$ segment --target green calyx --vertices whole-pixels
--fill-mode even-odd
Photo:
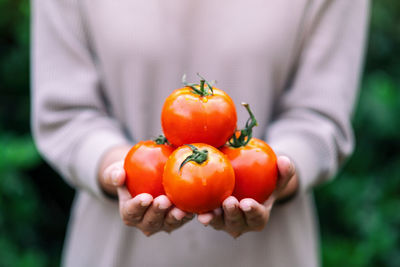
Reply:
[[[160,145],[169,144],[169,141],[167,140],[165,136],[161,135],[158,136],[158,137],[153,140],[156,144]]]
[[[183,75],[182,79],[182,83],[186,86],[191,88],[193,93],[197,94],[203,97],[204,96],[214,95],[213,94],[213,88],[212,84],[216,82],[214,81],[213,81],[210,83],[203,78],[198,72],[197,74],[200,78],[200,84],[190,83],[189,84],[186,80],[186,74]],[[205,86],[206,84],[207,86],[207,87]]]
[[[255,117],[250,108],[249,104],[243,102],[240,104],[245,107],[248,112],[250,116],[246,123],[245,128],[241,130],[239,136],[237,136],[235,131],[232,137],[229,141],[230,146],[236,148],[241,147],[247,145],[250,141],[252,137],[252,131],[255,126],[258,126],[258,124]]]
[[[190,144],[186,144],[192,149],[192,154],[187,157],[182,163],[180,166],[179,170],[188,162],[193,161],[199,164],[203,163],[204,162],[208,159],[208,152],[206,149],[200,150],[194,146]]]

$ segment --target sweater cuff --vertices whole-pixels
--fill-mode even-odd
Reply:
[[[98,175],[99,165],[105,153],[112,148],[120,145],[129,144],[128,140],[121,134],[113,129],[103,129],[105,128],[94,131],[88,135],[81,141],[76,149],[75,157],[71,159],[72,173],[72,177],[78,188],[80,188],[101,199],[110,199],[102,190],[98,182]]]
[[[270,141],[269,145],[273,148],[277,155],[286,155],[294,162],[299,181],[299,193],[304,193],[309,191],[314,186],[319,183],[319,178],[321,176],[325,152],[323,147],[303,135],[285,135]]]

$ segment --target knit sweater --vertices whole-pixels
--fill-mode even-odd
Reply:
[[[356,97],[367,25],[368,0],[309,0],[251,1],[229,0],[212,1],[156,0],[33,0],[32,121],[34,136],[38,147],[44,158],[77,190],[63,256],[63,266],[275,266],[319,266],[317,225],[310,189],[334,176],[341,164],[352,152],[354,143],[350,120]],[[117,145],[130,144],[157,136],[161,133],[160,115],[163,102],[173,89],[181,87],[180,78],[186,72],[189,81],[197,81],[196,72],[211,80],[218,79],[218,87],[226,91],[236,103],[239,127],[244,124],[248,113],[237,104],[243,101],[250,103],[259,123],[253,135],[267,141],[277,153],[289,156],[295,163],[299,177],[300,188],[296,197],[286,204],[274,206],[270,220],[263,231],[247,233],[235,240],[225,233],[202,225],[195,220],[170,234],[161,232],[147,238],[139,230],[124,225],[119,215],[118,203],[104,195],[97,182],[99,162],[107,151]]]

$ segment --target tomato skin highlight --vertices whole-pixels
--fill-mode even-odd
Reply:
[[[162,183],[162,178],[165,164],[168,158],[172,153],[174,148],[167,144],[158,144],[154,141],[149,140],[147,141],[142,141],[133,146],[126,156],[124,163],[124,167],[126,174],[126,179],[125,184],[132,197],[134,197],[141,193],[150,193],[154,198],[160,195],[164,195],[165,193]]]
[[[236,128],[237,118],[236,109],[233,100],[223,91],[217,88],[213,88],[213,95],[201,96],[193,92],[190,86],[175,90],[167,99],[164,104],[161,115],[161,122],[164,134],[171,143],[177,146],[181,146],[185,144],[198,143],[205,143],[216,147],[220,147],[225,144],[228,139],[232,136]]]
[[[167,197],[173,202],[175,206],[184,211],[198,214],[207,212],[219,207],[226,198],[231,195],[234,188],[235,180],[234,171],[227,157],[215,148],[205,144],[197,143],[193,145],[200,150],[207,149],[208,153],[208,159],[201,164],[190,161],[184,164],[180,170],[181,163],[193,152],[188,146],[182,146],[176,149],[171,155],[166,163],[163,178],[163,183]]]
[[[272,193],[275,189],[278,176],[277,158],[274,152],[266,142],[256,138],[252,138],[246,146],[235,148],[226,145],[220,149],[227,156],[231,163],[235,172],[235,187],[232,195],[236,197],[239,201],[244,198],[250,198],[254,199],[260,203],[263,203]]]

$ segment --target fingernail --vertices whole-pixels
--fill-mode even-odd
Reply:
[[[175,214],[172,215],[175,220],[177,221],[181,221],[182,218],[179,218],[181,217]]]
[[[291,172],[293,167],[291,162],[289,158],[285,156],[282,157],[288,166],[289,172],[290,170]]]
[[[250,203],[244,202],[242,204],[242,210],[246,212],[250,211],[252,208],[249,204]]]
[[[169,207],[168,203],[164,203],[166,202],[162,203],[164,202],[160,203],[158,206],[158,208],[161,210],[165,210]]]
[[[180,221],[183,219],[184,215],[183,214],[183,217],[181,213],[180,215],[175,212],[172,212],[172,216],[173,216],[175,220]]]
[[[149,199],[145,198],[147,199],[142,199],[140,204],[141,204],[142,207],[146,207],[150,205],[151,201],[151,199]]]
[[[111,175],[111,177],[113,185],[118,186],[119,184],[119,177],[121,172],[118,170],[114,170]]]
[[[175,220],[180,221],[184,218],[175,214],[173,215],[171,216],[173,216]]]
[[[235,207],[235,205],[233,204],[228,204],[224,207],[226,208],[228,212],[230,212],[234,211]]]

